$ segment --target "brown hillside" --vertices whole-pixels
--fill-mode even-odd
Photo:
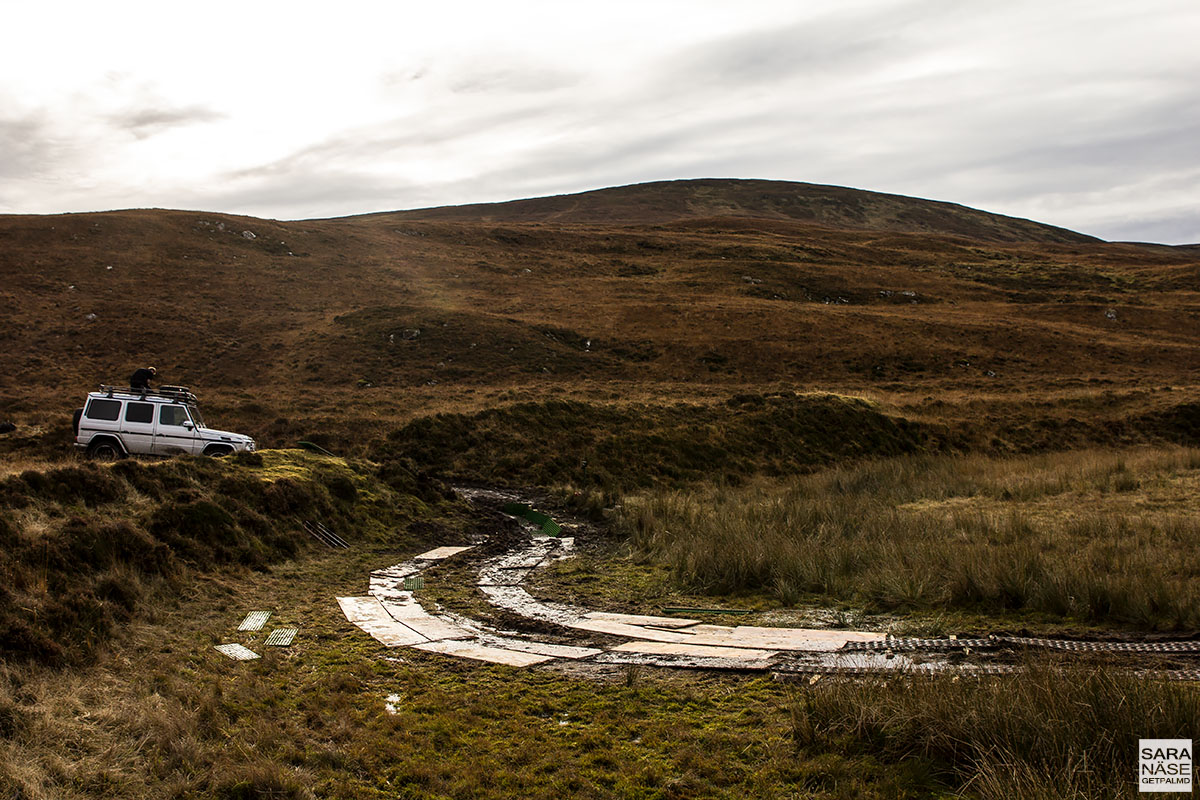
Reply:
[[[36,431],[50,430],[96,383],[123,380],[137,365],[156,364],[164,381],[190,384],[209,400],[211,423],[244,429],[272,444],[327,429],[349,443],[379,438],[390,424],[433,410],[470,410],[510,400],[570,396],[597,401],[718,399],[763,387],[860,393],[892,400],[913,415],[999,426],[1047,412],[1069,420],[1173,406],[1190,397],[1200,359],[1200,259],[1189,249],[1097,242],[997,242],[947,235],[817,226],[786,216],[711,216],[718,204],[740,214],[746,181],[725,200],[713,193],[701,219],[664,211],[655,224],[446,221],[387,214],[344,219],[280,222],[209,213],[149,210],[54,216],[0,216],[0,414]],[[660,191],[680,197],[728,183],[688,182],[681,186],[653,185],[624,206],[602,191],[615,218],[630,219],[655,206]],[[997,231],[1016,221],[994,218]],[[1166,385],[1175,393],[1146,395]]]
[[[956,204],[834,186],[768,180],[700,179],[646,183],[574,194],[513,201],[393,212],[395,218],[474,222],[536,222],[570,224],[662,224],[688,220],[730,217],[796,221],[833,228],[952,235],[988,242],[1082,243],[1099,241],[1093,237],[1033,221],[994,214]]]

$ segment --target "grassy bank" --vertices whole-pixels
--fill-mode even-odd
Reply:
[[[356,544],[385,541],[396,544],[417,538],[404,532],[416,519],[425,522],[447,503],[440,487],[400,471],[389,486],[378,478],[371,465],[293,451],[268,451],[227,459],[186,458],[157,462],[122,461],[110,466],[83,462],[42,471],[29,469],[0,481],[0,626],[0,657],[7,663],[29,660],[58,666],[91,660],[117,626],[135,617],[148,600],[184,585],[190,576],[233,568],[263,571],[314,547],[301,523],[320,520]]]
[[[811,595],[884,609],[970,609],[993,613],[1033,611],[1059,618],[1170,630],[1200,628],[1200,527],[1196,489],[1200,486],[1200,450],[1173,448],[1108,453],[1088,451],[1009,459],[981,457],[906,457],[837,468],[784,481],[758,482],[747,486],[649,492],[627,502],[624,520],[636,547],[653,558],[670,564],[678,581],[694,589],[714,593],[767,589],[787,605]]]

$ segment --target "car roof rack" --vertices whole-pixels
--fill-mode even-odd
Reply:
[[[167,385],[161,386],[157,389],[126,387],[102,384],[99,390],[110,397],[115,393],[136,395],[140,397],[155,397],[168,398],[174,401],[194,404],[198,402],[198,397],[186,386],[171,386]]]

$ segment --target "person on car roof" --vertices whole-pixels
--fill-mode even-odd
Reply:
[[[144,391],[149,389],[149,381],[155,378],[157,371],[155,367],[149,367],[147,368],[140,368],[134,372],[130,378],[130,387],[136,389],[140,389]]]

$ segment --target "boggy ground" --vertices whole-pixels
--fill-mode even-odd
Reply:
[[[400,501],[412,485],[394,489],[335,459],[266,453],[263,466],[198,461],[181,475],[197,493],[197,469],[215,469],[216,485],[234,488],[231,478],[302,484],[310,476],[328,491],[343,476],[355,486],[361,521],[391,519],[399,538],[369,523],[348,532],[350,551],[325,551],[309,545],[263,564],[193,572],[164,593],[149,593],[133,617],[93,649],[89,661],[59,669],[5,660],[0,771],[5,792],[31,798],[114,797],[610,797],[927,797],[959,793],[980,798],[1133,796],[1138,736],[1187,737],[1200,713],[1200,697],[1193,686],[1143,680],[1097,662],[1044,660],[1021,676],[933,681],[905,678],[848,682],[827,678],[794,687],[755,678],[624,668],[598,673],[510,669],[410,651],[389,651],[344,621],[333,597],[363,593],[369,570],[407,559],[430,544],[458,543],[505,524],[492,514]],[[819,472],[805,479],[855,492],[881,488],[910,495],[908,513],[926,513],[932,486],[940,486],[939,502],[1017,503],[1033,531],[1077,511],[1082,498],[1145,516],[1150,530],[1189,501],[1186,489],[1196,472],[1194,452],[1174,451],[913,465],[911,457]],[[771,588],[694,586],[666,555],[635,535],[627,564],[605,571],[601,557],[622,541],[612,528],[581,562],[595,569],[582,580],[566,566],[537,585],[537,590],[601,608],[652,611],[669,602],[739,605],[764,613],[787,605]],[[1071,625],[1103,626],[1067,610],[1014,616],[973,602],[945,609],[932,602],[916,610],[919,624],[944,611],[951,627],[968,619],[1054,632]],[[450,605],[467,600],[471,590],[449,569],[430,572],[425,598]],[[231,662],[210,648],[230,640],[246,644],[266,656],[257,662]],[[291,649],[265,648],[262,640],[278,624],[302,629]],[[274,615],[262,633],[236,633],[236,626],[249,610],[271,610]],[[872,610],[870,597],[829,595],[848,617]],[[654,494],[625,500],[626,519],[643,519]],[[766,492],[752,486],[691,492],[706,504],[724,492]],[[549,493],[543,505],[568,500],[589,511],[574,494]],[[1132,624],[1110,618],[1110,630],[1129,635]],[[672,519],[659,509],[652,529],[661,531]],[[176,473],[187,461],[150,466]],[[890,616],[902,621],[911,610],[892,606]],[[810,530],[801,524],[792,533],[802,540]],[[52,490],[43,503],[63,500]]]

